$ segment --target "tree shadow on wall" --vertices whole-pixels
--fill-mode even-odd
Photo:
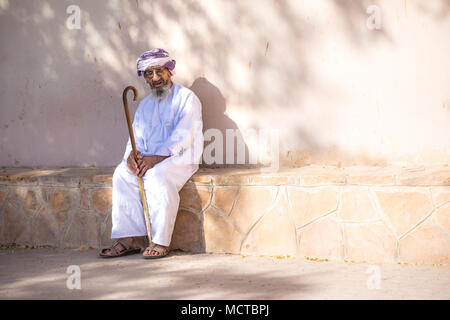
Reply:
[[[98,1],[79,0],[68,1],[47,0],[43,1],[0,1],[0,34],[2,39],[0,67],[5,75],[0,83],[0,97],[2,104],[0,111],[0,162],[6,166],[114,166],[121,156],[128,137],[120,95],[125,85],[134,84],[141,94],[145,92],[144,82],[136,78],[135,60],[140,53],[155,47],[163,47],[176,57],[184,56],[183,52],[194,52],[187,61],[178,58],[180,65],[187,64],[186,75],[193,75],[186,81],[196,79],[192,87],[204,104],[205,129],[216,126],[219,130],[236,129],[236,124],[225,114],[226,104],[219,89],[205,79],[196,77],[206,72],[212,72],[221,79],[219,86],[226,96],[239,97],[246,110],[258,112],[271,109],[275,114],[286,110],[300,112],[308,105],[307,95],[328,96],[330,100],[340,98],[341,86],[320,76],[311,61],[317,61],[317,52],[310,49],[323,44],[322,16],[319,25],[309,15],[318,16],[310,5],[304,7],[296,1],[261,1],[219,2],[220,18],[216,17],[215,10],[208,1],[183,1],[174,3],[166,1]],[[342,28],[344,38],[363,54],[371,53],[377,40],[395,45],[392,29],[384,21],[382,30],[373,32],[365,26],[368,6],[377,3],[370,0],[353,1],[329,0],[328,22],[331,28]],[[327,152],[328,148],[304,121],[292,121],[290,134],[298,137],[299,145],[286,146],[286,150],[305,149],[312,152]],[[404,14],[418,5],[422,12],[444,27],[449,16],[450,8],[448,0],[403,3]],[[338,111],[332,105],[319,108],[321,124],[333,130]],[[81,28],[69,30],[65,24],[70,15],[67,10],[72,3],[81,8]],[[235,68],[239,68],[249,81],[245,91],[234,79]],[[267,90],[267,79],[280,80],[273,90]],[[261,124],[252,116],[248,125],[254,128]],[[270,122],[285,129],[281,117]],[[345,47],[347,43],[336,43],[336,48]],[[14,147],[25,142],[28,147],[21,148]],[[383,12],[394,9],[383,5]],[[247,142],[251,151],[253,146],[247,137]],[[260,10],[252,10],[256,2]],[[213,92],[207,93],[209,87]]]

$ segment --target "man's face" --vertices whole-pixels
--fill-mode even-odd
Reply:
[[[157,67],[150,67],[146,69],[144,73],[144,77],[149,84],[152,89],[159,89],[170,83],[171,79],[171,75],[168,69],[165,67],[155,66]]]

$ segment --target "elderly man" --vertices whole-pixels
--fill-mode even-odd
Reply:
[[[137,76],[143,75],[151,90],[150,94],[140,102],[134,117],[133,127],[138,155],[137,161],[133,158],[131,143],[129,138],[122,162],[116,168],[113,177],[112,210],[112,231],[111,238],[116,240],[112,246],[104,249],[98,254],[102,257],[116,257],[141,252],[144,247],[143,256],[148,259],[165,257],[168,253],[179,204],[179,191],[187,181],[198,169],[203,149],[202,120],[201,104],[197,96],[190,90],[177,83],[173,83],[171,78],[174,74],[175,62],[164,49],[156,49],[143,53],[137,60]],[[152,229],[152,243],[148,244],[144,214],[136,175],[142,176],[147,201]]]

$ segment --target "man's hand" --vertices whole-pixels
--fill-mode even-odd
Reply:
[[[142,156],[140,152],[138,150],[137,163],[134,159],[132,152],[131,152],[129,157],[128,158],[127,163],[130,170],[131,171],[135,174],[141,177],[150,169],[152,168],[158,163],[162,161],[168,157],[169,156],[161,156],[157,155],[147,156]]]
[[[146,173],[146,171],[152,168],[157,164],[167,158],[169,157],[167,156],[162,156],[156,155],[146,156],[142,157],[139,153],[138,158],[138,171],[137,175],[141,177]]]
[[[139,171],[139,167],[137,162],[135,160],[134,156],[133,151],[131,151],[127,159],[127,165],[130,171],[135,174],[137,175]],[[138,158],[139,160],[139,157],[142,157],[140,152],[138,151],[137,150]]]

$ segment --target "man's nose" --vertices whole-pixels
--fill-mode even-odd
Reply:
[[[153,76],[152,80],[154,81],[152,82],[156,82],[160,80],[160,76],[155,73]]]

